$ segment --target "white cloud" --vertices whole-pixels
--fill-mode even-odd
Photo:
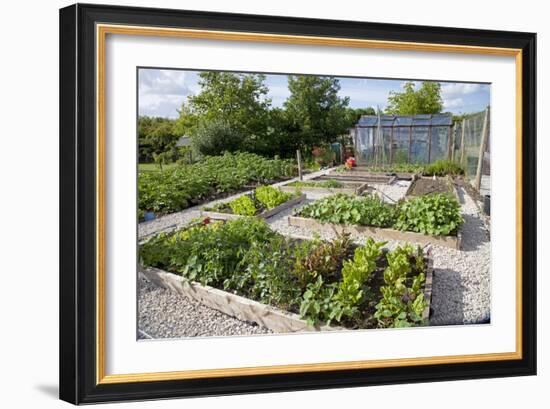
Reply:
[[[459,97],[458,98],[446,99],[443,100],[444,109],[449,110],[463,107],[464,106],[464,102],[463,98]]]
[[[188,96],[196,93],[201,88],[196,83],[191,86],[188,85],[187,73],[185,71],[171,70],[161,70],[143,69],[139,71],[139,115],[171,117],[177,117],[178,113],[177,111]]]
[[[476,93],[482,89],[482,84],[462,83],[443,83],[441,87],[441,94],[444,99],[450,99],[459,97],[459,96]]]

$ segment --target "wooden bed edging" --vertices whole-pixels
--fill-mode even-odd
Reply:
[[[327,331],[336,331],[345,330],[345,327],[328,326],[316,327],[308,325],[306,321],[301,319],[298,315],[269,306],[247,298],[195,282],[190,282],[182,277],[156,268],[139,266],[137,271],[155,285],[169,290],[197,301],[206,306],[243,321],[253,322],[269,329],[276,333],[310,332]]]
[[[357,236],[374,237],[379,239],[396,240],[412,242],[424,245],[429,244],[437,245],[459,250],[461,242],[461,235],[460,231],[456,236],[436,236],[413,232],[401,231],[389,228],[382,228],[369,226],[349,225],[330,223],[322,223],[314,219],[295,216],[288,216],[288,222],[290,226],[306,228],[319,232],[334,232],[341,233],[345,231]]]
[[[300,203],[306,199],[306,194],[302,194],[272,209],[255,216],[265,219],[269,218]],[[228,213],[224,213],[218,212],[213,211],[201,210],[201,216],[211,218],[217,220],[232,220],[244,217],[244,216]]]
[[[430,317],[431,309],[431,305],[433,282],[433,260],[431,256],[431,251],[428,251],[427,256],[428,261],[427,265],[425,281],[424,294],[425,300],[428,302],[422,314],[422,319],[428,322]]]
[[[368,187],[367,183],[356,182],[359,186],[356,188],[333,188],[319,187],[309,186],[299,187],[284,185],[279,187],[279,189],[285,192],[292,192],[299,191],[305,194],[324,194],[331,195],[340,193],[353,195],[351,194],[359,195],[363,193]]]

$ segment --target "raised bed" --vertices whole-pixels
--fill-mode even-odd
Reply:
[[[195,282],[190,282],[178,275],[154,268],[139,266],[139,273],[155,285],[169,290],[197,301],[206,306],[243,321],[253,322],[277,333],[310,332],[315,331],[329,331],[344,330],[344,327],[326,326],[316,327],[309,325],[297,315],[247,298]],[[429,281],[426,277],[426,287]]]
[[[299,191],[306,194],[335,194],[339,193],[346,194],[354,194],[359,195],[366,191],[368,186],[365,182],[345,181],[341,181],[347,186],[343,187],[334,188],[311,186],[290,186],[288,185],[278,186],[281,191],[292,193],[293,192]],[[311,179],[312,181],[316,181],[315,180]],[[322,180],[317,180],[318,181],[324,181]]]
[[[417,243],[422,245],[431,244],[456,249],[460,249],[461,239],[461,232],[458,232],[457,236],[436,236],[413,232],[401,231],[389,228],[382,228],[369,226],[349,225],[330,223],[322,223],[314,219],[295,216],[288,216],[288,222],[290,226],[305,228],[318,232],[334,232],[338,233],[347,232],[355,236],[371,237],[384,240],[397,240]]]
[[[329,173],[330,178],[336,175],[340,177],[351,178],[361,178],[371,183],[391,183],[395,180],[413,180],[417,177],[417,173],[407,172],[377,172],[369,171],[368,168],[352,168],[351,170],[341,171],[334,170]]]
[[[266,219],[273,216],[294,206],[300,203],[307,198],[305,194],[301,194],[278,206],[274,208],[263,212],[254,216],[255,217]],[[207,210],[201,210],[201,216],[211,218],[217,220],[232,220],[240,218],[246,216],[243,216],[231,213],[226,213]]]
[[[351,174],[340,174],[332,173],[328,175],[323,175],[318,177],[319,180],[334,180],[346,183],[347,182],[358,182],[376,184],[391,184],[398,178],[393,175],[384,175],[386,174],[364,176]]]
[[[271,330],[276,333],[314,332],[325,331],[339,331],[347,329],[339,326],[312,326],[295,314],[234,294],[195,282],[191,282],[178,275],[155,268],[138,266],[139,273],[155,285],[169,290],[199,302],[206,306],[241,320],[255,323]],[[422,318],[429,321],[432,292],[433,272],[433,261],[429,253],[427,257],[426,276],[424,290],[424,294],[427,304],[423,311]]]
[[[460,203],[460,199],[457,190],[450,177],[436,177],[435,180],[431,177],[419,177],[413,180],[406,193],[406,196],[420,196],[435,193],[451,193]]]

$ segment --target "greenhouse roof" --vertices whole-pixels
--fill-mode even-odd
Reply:
[[[404,126],[452,126],[452,114],[448,113],[449,114],[430,114],[408,115],[380,115],[381,127]],[[374,115],[362,115],[358,121],[357,126],[362,127],[378,127],[378,116]]]

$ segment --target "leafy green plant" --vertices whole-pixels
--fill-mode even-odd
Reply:
[[[199,162],[188,165],[177,165],[173,168],[160,172],[140,172],[138,176],[138,208],[143,211],[153,211],[159,214],[173,213],[205,200],[215,198],[228,193],[237,191],[247,184],[266,184],[292,176],[296,174],[296,167],[292,161],[275,158],[269,159],[254,154],[237,152],[239,153],[226,153],[220,156],[205,157]]]
[[[255,205],[254,201],[249,195],[243,195],[233,200],[228,203],[231,208],[233,213],[237,215],[248,216],[254,216],[258,210]]]
[[[385,285],[380,288],[382,294],[382,298],[376,306],[376,311],[374,316],[377,320],[380,327],[408,327],[414,325],[418,325],[422,323],[422,313],[427,304],[421,289],[425,279],[424,272],[419,272],[412,280],[412,284],[409,288],[406,282],[410,282],[413,270],[413,264],[411,264],[411,259],[417,260],[420,253],[420,249],[415,250],[410,244],[403,246],[399,246],[387,254],[388,267],[384,270],[384,281]]]
[[[433,235],[444,235],[455,234],[463,223],[463,219],[460,210],[460,205],[454,197],[446,194],[431,194],[412,198],[401,203],[398,208],[396,221],[394,225],[396,229],[416,232]]]
[[[449,160],[439,160],[437,161],[425,166],[423,170],[423,174],[427,176],[431,176],[433,175],[437,176],[456,175],[464,175],[464,169],[462,165],[456,162]]]
[[[291,199],[293,195],[289,193],[282,192],[282,191],[272,186],[261,186],[255,189],[254,193],[257,200],[268,209],[272,209],[282,204]]]
[[[393,223],[395,217],[394,212],[394,208],[390,205],[384,203],[381,199],[374,195],[360,197],[341,194],[336,194],[316,201],[297,210],[295,214],[299,216],[313,218],[322,222],[346,224],[350,224],[367,225],[381,227],[390,227]]]

